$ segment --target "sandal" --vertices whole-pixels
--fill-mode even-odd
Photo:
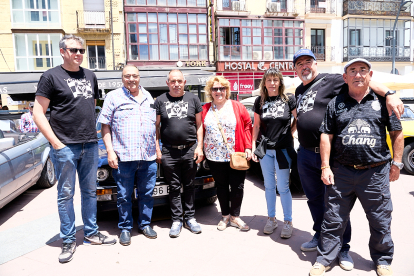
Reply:
[[[226,229],[230,219],[230,216],[225,217],[224,215],[221,220],[218,224],[217,229],[221,231],[225,230]]]
[[[237,217],[233,219],[230,219],[230,225],[232,226],[240,229],[240,231],[249,231],[250,229],[250,227],[242,220],[238,217]]]

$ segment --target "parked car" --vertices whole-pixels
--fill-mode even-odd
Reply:
[[[21,133],[19,126],[20,118],[24,111],[0,111],[0,205],[1,208],[35,184],[40,188],[51,188],[56,182],[53,164],[49,157],[50,145],[45,137],[40,133]]]
[[[112,169],[108,164],[106,148],[102,139],[101,130],[101,123],[96,124],[99,141],[99,161],[97,175],[97,191],[98,211],[117,210],[117,186],[112,175]],[[217,200],[217,193],[214,180],[211,174],[206,159],[199,164],[194,182],[195,186],[195,195],[196,201],[212,204]],[[154,206],[169,205],[169,187],[164,178],[162,167],[158,163],[158,168],[155,188],[153,193],[154,201]],[[136,189],[134,189],[133,206],[137,207],[136,200]]]

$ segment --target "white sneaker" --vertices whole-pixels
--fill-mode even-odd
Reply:
[[[277,227],[278,225],[276,218],[273,222],[269,217],[264,228],[263,233],[266,234],[272,234]]]
[[[339,264],[342,269],[349,271],[353,269],[354,265],[354,263],[352,257],[350,256],[348,251],[342,251],[344,252],[340,252],[338,257],[339,259]]]
[[[283,238],[287,239],[291,237],[292,235],[293,229],[293,225],[291,221],[284,221],[284,225],[282,230],[281,233],[280,237]]]

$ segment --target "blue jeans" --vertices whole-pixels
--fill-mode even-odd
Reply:
[[[150,225],[152,215],[154,200],[152,196],[156,181],[157,165],[155,161],[127,161],[127,162],[118,162],[118,169],[113,169],[113,175],[117,185],[117,204],[119,216],[119,221],[118,225],[119,229],[129,231],[133,228],[132,207],[132,195],[134,191],[134,185],[137,189],[139,213],[138,218],[138,224],[140,229],[143,230],[146,226]]]
[[[313,229],[315,232],[315,237],[319,239],[324,215],[325,213],[325,198],[326,186],[321,179],[321,159],[320,154],[306,149],[300,145],[298,152],[298,170],[303,189],[308,199],[307,203],[311,213],[314,222]],[[349,219],[343,235],[343,243],[341,251],[348,251],[350,247],[349,244],[351,237],[351,230],[350,221]]]
[[[267,201],[268,216],[272,218],[275,217],[276,210],[276,185],[279,193],[283,210],[284,216],[284,221],[292,221],[292,198],[291,193],[289,187],[289,183],[290,169],[279,169],[279,166],[276,157],[276,151],[267,149],[266,154],[260,161],[261,166],[264,179],[265,191],[266,203]],[[291,164],[291,159],[287,153],[286,149],[282,149],[283,154],[286,156],[290,168]],[[275,173],[277,177],[277,182],[275,177]]]
[[[67,144],[64,148],[57,150],[51,148],[50,156],[54,166],[56,177],[58,181],[57,189],[58,191],[58,210],[61,224],[60,229],[60,236],[65,244],[76,241],[75,235],[76,231],[75,224],[75,215],[73,203],[73,198],[75,191],[76,173],[78,173],[80,192],[81,190],[81,209],[84,226],[84,236],[90,236],[96,234],[98,230],[96,219],[97,206],[96,191],[96,182],[98,162],[98,142]]]

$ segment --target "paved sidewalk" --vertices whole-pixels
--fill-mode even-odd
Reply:
[[[137,233],[137,228],[133,228],[132,245],[125,247],[118,244],[111,246],[83,246],[83,230],[77,232],[78,247],[73,260],[66,264],[59,264],[58,257],[60,250],[61,240],[56,240],[59,233],[59,226],[56,220],[56,188],[41,191],[37,190],[30,190],[4,208],[0,210],[0,239],[5,243],[10,240],[3,237],[15,236],[12,246],[18,247],[21,256],[14,258],[4,244],[0,245],[0,258],[11,259],[0,266],[0,276],[41,275],[120,275],[124,274],[151,275],[308,275],[309,270],[316,257],[316,252],[305,253],[300,251],[300,245],[311,239],[313,233],[311,229],[312,222],[305,198],[301,195],[294,195],[293,208],[293,224],[295,229],[291,238],[286,240],[280,238],[282,211],[279,197],[277,201],[277,216],[280,225],[272,235],[264,235],[262,231],[267,218],[263,182],[256,177],[249,174],[245,184],[245,194],[241,212],[243,220],[251,226],[251,231],[243,233],[232,227],[220,232],[215,228],[221,216],[218,202],[212,205],[199,207],[196,211],[196,219],[202,226],[203,233],[196,235],[183,228],[179,238],[171,239],[168,234],[171,223],[166,212],[161,209],[156,209],[153,227],[158,234],[158,238],[152,241]],[[395,245],[395,253],[393,265],[394,275],[414,275],[414,187],[414,176],[402,174],[400,180],[391,185],[394,210],[393,214],[392,235]],[[353,271],[347,273],[337,265],[325,275],[376,275],[368,250],[369,229],[367,220],[358,200],[351,215],[352,228],[351,255],[356,263]],[[111,235],[118,235],[117,213],[107,213],[99,221],[100,230]],[[79,194],[77,190],[75,206],[80,204]]]

